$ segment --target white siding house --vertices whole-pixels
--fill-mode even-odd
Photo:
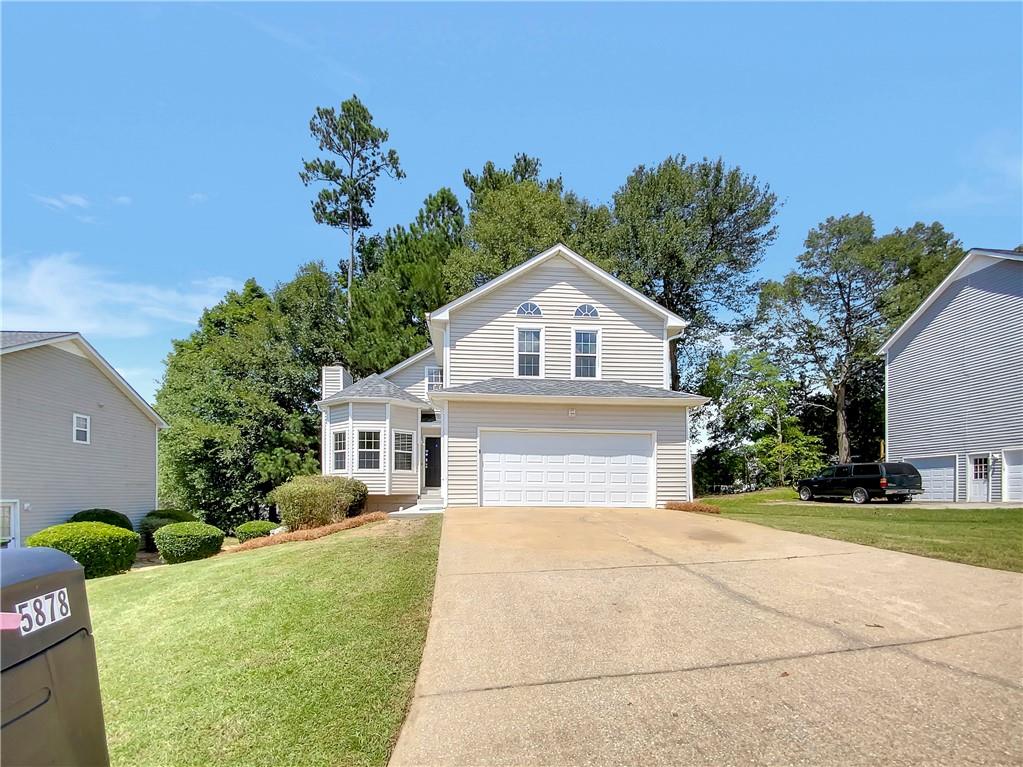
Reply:
[[[370,508],[469,506],[618,506],[653,507],[691,498],[691,455],[688,433],[688,409],[704,404],[706,398],[670,390],[669,342],[684,331],[686,322],[560,244],[430,314],[429,323],[433,345],[381,374],[352,383],[336,372],[318,404],[324,414],[324,472],[358,477],[370,485]],[[347,457],[342,468],[328,453],[332,444],[355,445],[366,432],[381,434],[381,466],[370,472]]]
[[[922,473],[925,492],[922,499],[956,501],[1023,501],[1023,252],[973,249],[881,349],[886,361],[886,451],[889,459],[911,461]]]
[[[46,527],[65,522],[72,514],[87,508],[110,508],[126,514],[134,523],[157,506],[157,432],[167,424],[78,333],[0,332],[0,526],[5,545],[20,546],[25,538]]]

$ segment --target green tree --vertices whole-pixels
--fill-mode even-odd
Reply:
[[[311,206],[315,222],[341,229],[349,234],[349,252],[346,266],[348,302],[350,309],[352,283],[355,270],[356,233],[371,226],[370,211],[375,199],[377,181],[381,173],[399,179],[404,177],[397,152],[393,149],[383,149],[390,136],[387,131],[374,125],[372,114],[354,94],[350,99],[341,103],[339,113],[332,108],[317,107],[309,125],[311,134],[321,151],[339,157],[340,163],[329,157],[304,160],[300,178],[306,186],[315,183],[323,184]]]
[[[714,344],[719,334],[729,328],[728,315],[743,313],[752,292],[752,274],[767,247],[776,239],[777,228],[773,222],[780,203],[768,185],[734,167],[727,167],[722,159],[689,162],[683,154],[668,158],[655,167],[638,166],[615,194],[613,204],[614,273],[689,322],[684,349],[676,346],[671,355],[673,388],[680,387],[680,350],[688,353],[690,374],[696,357],[696,342]]]
[[[318,470],[319,415],[312,403],[318,398],[319,366],[336,362],[341,352],[338,308],[342,296],[336,278],[317,263],[301,267],[296,278],[268,293],[252,280],[203,313],[196,330],[186,339],[174,341],[155,404],[170,426],[160,437],[160,499],[164,503],[202,511],[205,520],[229,531],[239,522],[259,516],[269,489],[296,474],[313,473]]]

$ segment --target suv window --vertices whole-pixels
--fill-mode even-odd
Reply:
[[[853,466],[853,476],[876,476],[880,475],[880,466],[877,464],[861,464]]]
[[[883,465],[886,475],[890,476],[897,475],[908,475],[912,476],[920,474],[912,464],[904,462],[899,462],[897,463],[884,463]]]
[[[820,477],[825,478],[829,478],[833,476],[835,471],[833,467],[825,467],[820,473]]]
[[[850,467],[846,465],[836,467],[835,474],[836,477],[846,477],[850,476]]]

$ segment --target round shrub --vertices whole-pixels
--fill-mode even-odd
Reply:
[[[210,557],[220,551],[224,538],[224,532],[218,528],[201,522],[177,522],[163,526],[156,530],[153,536],[157,548],[164,561],[172,564]]]
[[[26,541],[27,546],[55,548],[68,554],[84,567],[86,579],[115,574],[128,570],[134,562],[140,539],[138,534],[120,527],[96,521],[65,523],[47,528],[29,537]]]
[[[281,522],[291,530],[295,530],[319,527],[340,521],[350,513],[360,509],[368,491],[365,484],[358,480],[343,477],[323,476],[298,476],[276,488],[268,495],[268,499],[277,506]]]
[[[273,530],[280,526],[276,523],[263,520],[252,520],[239,525],[235,528],[235,534],[241,544],[250,539],[267,536]]]
[[[185,522],[198,521],[197,517],[189,512],[176,509],[159,509],[147,513],[140,522],[138,530],[142,537],[142,545],[145,551],[152,552],[157,551],[153,536],[154,532],[161,527],[177,522]]]
[[[101,508],[93,508],[80,511],[69,518],[68,522],[86,522],[91,521],[100,522],[116,526],[131,531],[135,530],[129,518],[125,515],[114,510]]]
[[[200,519],[194,514],[187,511],[176,509],[158,509],[148,513],[146,516],[159,517],[159,518],[170,519],[177,522],[182,522],[197,521]]]

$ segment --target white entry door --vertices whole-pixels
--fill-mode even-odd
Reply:
[[[1023,501],[1023,450],[1006,450],[1004,454],[1005,488],[1005,500],[1018,501]]]
[[[907,461],[917,468],[921,475],[922,480],[923,494],[919,496],[920,500],[955,501],[955,468],[956,460],[954,456],[942,456],[940,457],[918,458],[908,458]]]
[[[989,501],[990,468],[989,456],[970,456],[968,464],[968,501]]]
[[[584,432],[482,431],[480,438],[481,468],[481,504],[485,506],[618,506],[649,507],[654,505],[652,435]]]

